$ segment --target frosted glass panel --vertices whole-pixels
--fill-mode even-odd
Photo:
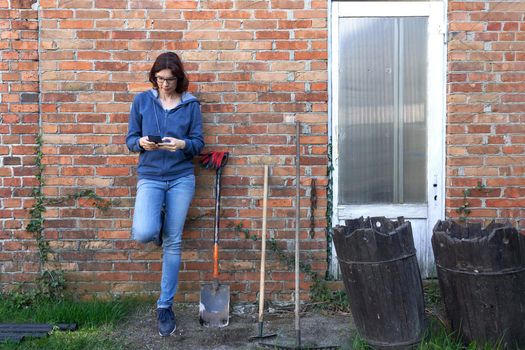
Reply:
[[[426,103],[426,66],[427,62],[426,51],[427,33],[426,29],[427,23],[426,18],[414,18],[410,19],[403,19],[401,23],[404,40],[402,45],[403,69],[403,85],[401,90],[403,94],[402,118],[403,130],[403,183],[403,203],[415,203],[426,202],[426,188],[427,140]]]
[[[427,19],[418,17],[396,18],[340,18],[339,28],[340,32],[339,42],[340,48],[338,129],[339,143],[339,192],[340,204],[393,203],[420,203],[426,201],[426,34]]]

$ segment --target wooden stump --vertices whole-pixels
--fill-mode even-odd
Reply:
[[[381,349],[406,349],[420,342],[425,332],[424,301],[423,290],[410,223],[400,218],[396,221],[391,221],[383,217],[374,217],[365,219],[347,220],[345,226],[337,226],[334,230],[334,241],[352,314],[359,334],[373,347]]]
[[[478,224],[461,225],[451,220],[437,222],[433,230],[432,244],[437,268],[440,287],[444,300],[446,313],[454,330],[459,331],[465,342],[475,341],[479,344],[488,343],[498,343],[509,349],[525,349],[525,237],[520,235],[509,223],[505,224],[492,223],[484,229]]]

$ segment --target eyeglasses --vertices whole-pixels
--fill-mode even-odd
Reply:
[[[155,76],[156,80],[159,85],[162,85],[165,81],[168,85],[171,84],[177,80],[178,79],[174,77],[172,78],[166,78],[158,76]]]

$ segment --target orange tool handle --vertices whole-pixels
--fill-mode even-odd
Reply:
[[[219,275],[219,250],[218,243],[216,242],[214,243],[213,260],[213,277],[214,279],[218,279]]]

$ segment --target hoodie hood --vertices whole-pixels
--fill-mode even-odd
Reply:
[[[186,104],[195,101],[199,102],[198,101],[196,97],[190,93],[186,91],[181,96],[181,100],[178,106]],[[148,90],[148,96],[150,96],[160,104],[159,97],[159,93],[157,89],[152,89]]]

